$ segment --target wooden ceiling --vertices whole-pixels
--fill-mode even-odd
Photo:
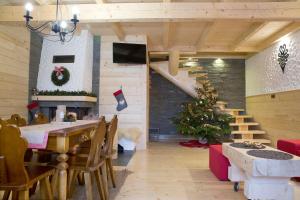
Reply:
[[[254,0],[165,0],[60,0],[63,5],[63,12],[69,14],[71,6],[74,4],[80,8],[80,29],[88,29],[96,35],[117,35],[122,41],[127,35],[146,34],[149,40],[149,50],[155,53],[160,54],[173,50],[178,50],[186,54],[207,55],[211,54],[230,55],[248,55],[262,50],[278,40],[285,35],[300,29],[300,2],[294,1]],[[22,23],[23,6],[24,0],[0,0],[0,23]],[[31,0],[36,6],[33,16],[38,21],[52,20],[54,16],[55,0]]]

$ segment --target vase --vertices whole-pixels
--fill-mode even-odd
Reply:
[[[207,144],[208,142],[207,138],[201,137],[201,135],[198,139],[198,142],[201,144]]]

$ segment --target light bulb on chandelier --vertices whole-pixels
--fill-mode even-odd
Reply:
[[[67,42],[71,40],[77,27],[78,20],[79,10],[76,6],[72,8],[72,12],[73,18],[70,20],[71,24],[66,21],[62,19],[63,14],[62,16],[60,5],[60,0],[56,0],[56,16],[55,21],[48,21],[38,26],[34,27],[30,24],[31,20],[33,20],[33,16],[32,18],[31,13],[33,10],[33,5],[30,3],[26,3],[25,6],[25,12],[26,10],[24,17],[26,21],[26,26],[29,30],[38,34],[46,39],[53,41],[56,41]],[[51,27],[51,31],[48,30],[49,24]]]

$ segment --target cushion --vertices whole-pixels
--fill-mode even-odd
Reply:
[[[223,181],[227,181],[228,179],[228,168],[230,165],[230,164],[227,158],[223,155],[222,150],[222,145],[210,145],[209,150],[209,167],[212,172],[219,180]]]

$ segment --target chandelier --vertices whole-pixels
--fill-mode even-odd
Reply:
[[[40,25],[36,26],[35,27],[30,24],[30,21],[34,18],[30,15],[33,9],[33,5],[31,3],[27,3],[25,6],[26,13],[25,13],[24,17],[26,21],[26,27],[32,32],[34,32],[46,39],[49,40],[54,41],[69,42],[72,38],[76,29],[77,23],[79,22],[78,18],[79,10],[75,7],[72,9],[73,17],[69,22],[62,20],[62,14],[61,9],[60,0],[56,0],[56,16],[55,21],[48,21]],[[49,32],[49,28],[51,29]]]

